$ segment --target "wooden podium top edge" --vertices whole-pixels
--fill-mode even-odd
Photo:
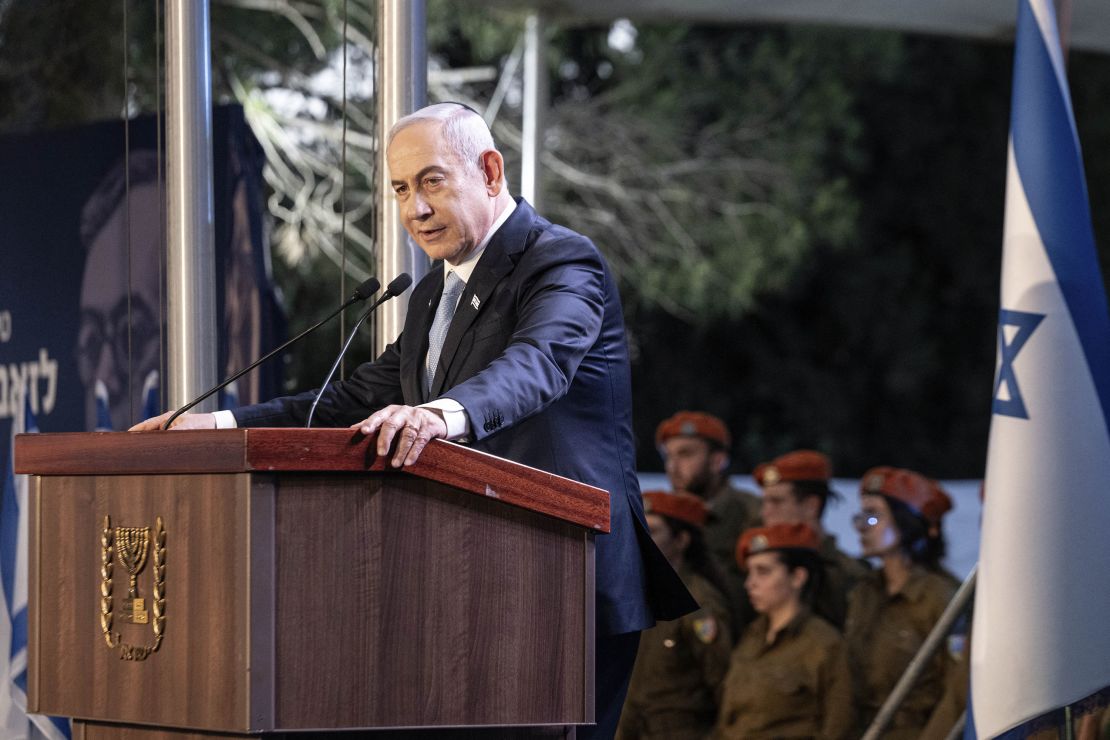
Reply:
[[[15,442],[15,473],[47,475],[107,475],[282,472],[390,473],[420,477],[550,516],[602,533],[609,533],[609,495],[604,490],[442,440],[432,440],[414,466],[396,470],[376,454],[376,438],[345,429],[241,428],[237,429],[139,432],[42,433],[17,435]]]

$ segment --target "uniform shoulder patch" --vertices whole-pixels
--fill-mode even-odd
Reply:
[[[698,640],[704,644],[712,644],[716,639],[719,631],[716,619],[710,615],[696,618],[692,623],[694,633]]]
[[[966,655],[966,645],[967,635],[960,633],[949,635],[947,639],[947,649],[950,657],[957,662],[962,662]]]

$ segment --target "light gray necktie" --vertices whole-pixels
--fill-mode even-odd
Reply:
[[[433,381],[447,333],[460,296],[465,287],[465,283],[461,280],[455,272],[451,271],[446,276],[444,287],[429,334],[429,342],[425,365],[425,390],[430,394]]]

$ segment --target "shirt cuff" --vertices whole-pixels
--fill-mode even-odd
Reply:
[[[421,408],[428,408],[439,412],[442,416],[447,427],[447,433],[446,440],[455,441],[469,436],[470,430],[469,420],[464,408],[460,403],[451,398],[443,397],[418,406]]]
[[[218,429],[237,428],[237,421],[230,410],[222,410],[214,412],[215,426]]]

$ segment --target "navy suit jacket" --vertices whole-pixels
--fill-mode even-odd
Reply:
[[[416,405],[443,395],[462,404],[471,425],[471,447],[610,491],[610,534],[596,536],[597,621],[601,634],[619,634],[651,627],[657,619],[673,619],[696,608],[696,604],[648,535],[635,469],[629,360],[619,294],[603,257],[588,238],[544,220],[522,199],[516,208],[486,246],[461,297],[446,338],[430,395],[424,391],[423,367],[428,335],[444,284],[440,263],[414,287],[402,334],[375,361],[359,366],[348,380],[331,385],[319,403],[314,419],[322,425],[349,426],[388,404]],[[303,424],[314,395],[310,392],[235,410],[236,421],[242,426],[283,426]]]

